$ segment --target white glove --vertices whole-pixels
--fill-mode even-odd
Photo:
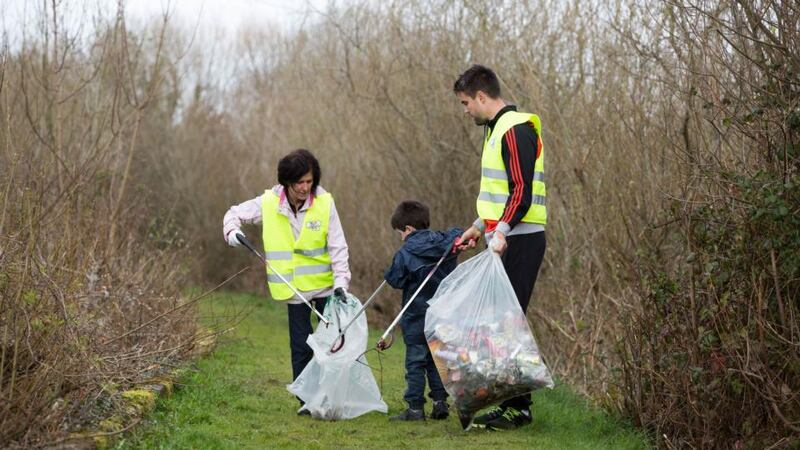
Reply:
[[[228,233],[226,239],[229,246],[234,247],[241,245],[239,241],[236,237],[236,235],[242,233],[240,234],[244,235],[240,229],[236,228],[234,229]]]

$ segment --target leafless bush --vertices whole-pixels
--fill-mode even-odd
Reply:
[[[642,253],[640,271],[640,298],[622,319],[629,324],[621,342],[624,363],[620,382],[625,396],[625,410],[639,423],[654,430],[667,444],[702,448],[756,446],[788,447],[800,440],[800,331],[798,313],[800,256],[798,170],[800,166],[800,31],[800,10],[795,2],[738,0],[729,2],[669,2],[662,13],[654,16],[636,9],[650,31],[620,30],[630,51],[656,64],[655,83],[664,86],[663,109],[674,115],[663,127],[661,141],[674,143],[670,152],[680,164],[672,174],[678,183],[672,192],[673,202],[661,226],[648,233],[654,243],[656,235],[669,235],[668,243]]]
[[[481,130],[464,117],[450,89],[456,76],[475,61],[497,69],[506,99],[542,116],[549,200],[548,251],[529,314],[552,367],[569,382],[610,408],[620,410],[654,433],[661,446],[785,445],[798,436],[798,210],[798,9],[792,2],[735,0],[723,2],[564,2],[553,0],[485,3],[468,0],[333,3],[307,27],[288,35],[261,30],[245,31],[234,44],[215,42],[185,54],[193,33],[168,34],[163,26],[133,36],[120,20],[99,28],[87,53],[73,51],[75,44],[49,24],[38,44],[4,55],[0,78],[3,210],[0,219],[4,335],[0,392],[16,397],[28,372],[8,368],[39,367],[21,336],[64,341],[61,366],[79,374],[92,359],[92,373],[122,373],[140,363],[110,357],[172,348],[191,333],[165,319],[114,342],[111,330],[134,329],[172,307],[180,274],[171,269],[184,263],[201,283],[216,284],[252,262],[247,254],[229,250],[221,238],[221,216],[230,204],[255,196],[274,183],[277,159],[293,148],[308,147],[322,160],[323,185],[334,194],[350,245],[354,292],[363,295],[376,286],[398,243],[387,222],[397,201],[414,197],[430,204],[435,228],[471,223],[478,180]],[[397,293],[384,293],[371,320],[382,324],[400,308]],[[264,289],[262,272],[253,270],[237,287]],[[54,331],[35,335],[36,319],[59,324]],[[159,347],[141,336],[146,331],[167,340]],[[74,392],[83,385],[50,370],[54,380],[69,379]],[[29,412],[50,404],[43,398]],[[185,247],[191,258],[172,252]],[[142,301],[113,302],[126,296]]]
[[[178,360],[193,345],[196,332],[192,307],[181,307],[179,293],[184,275],[181,249],[160,245],[170,230],[159,222],[134,175],[138,165],[142,124],[156,102],[164,96],[166,24],[137,34],[127,31],[122,11],[113,19],[98,18],[91,36],[84,37],[61,22],[65,14],[58,2],[50,2],[39,13],[37,34],[27,36],[20,48],[10,49],[6,44],[0,56],[0,206],[0,428],[0,446],[32,446],[46,442],[92,418],[93,405],[104,391],[155,375],[167,365]]]

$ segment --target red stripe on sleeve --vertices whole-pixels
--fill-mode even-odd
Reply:
[[[511,200],[508,204],[501,220],[508,223],[514,215],[519,206],[521,200],[523,189],[522,178],[517,147],[515,131],[512,127],[505,135],[507,143],[509,147],[509,160],[511,167],[510,171],[515,185]]]
[[[511,195],[511,201],[509,202],[501,220],[507,223],[514,214],[515,213],[519,203],[518,186],[518,175],[517,171],[518,165],[518,152],[516,144],[516,137],[514,129],[512,127],[506,135],[506,139],[509,149],[509,160],[511,176],[515,184],[515,188]]]
[[[516,200],[511,211],[506,219],[507,223],[509,222],[518,211],[524,191],[524,180],[522,175],[519,151],[516,138],[516,133],[512,127],[513,149],[513,155],[512,166],[514,170],[515,178],[515,192]]]

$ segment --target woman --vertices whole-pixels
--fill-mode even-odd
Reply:
[[[243,223],[261,223],[265,255],[271,266],[296,288],[321,312],[329,295],[345,296],[351,277],[348,260],[348,248],[332,195],[319,186],[321,173],[318,161],[309,150],[297,149],[282,158],[277,166],[278,183],[260,196],[231,207],[224,216],[223,230],[226,241],[232,247],[240,245],[237,236]],[[278,276],[267,270],[267,281],[272,299],[286,302],[288,313],[293,379],[297,378],[314,355],[306,340],[312,332],[311,311]],[[298,415],[309,415],[309,410],[299,409]]]

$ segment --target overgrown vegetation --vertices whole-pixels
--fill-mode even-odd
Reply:
[[[667,39],[659,46],[628,34],[640,55],[648,54],[662,66],[660,81],[674,84],[676,155],[682,163],[673,174],[679,183],[672,206],[663,216],[668,225],[652,230],[665,244],[653,247],[639,266],[641,277],[640,301],[623,316],[629,326],[621,340],[625,410],[644,425],[657,431],[675,445],[696,447],[783,446],[797,445],[800,435],[800,249],[800,93],[800,8],[793,2],[703,2],[666,4],[662,24],[651,24]]]
[[[250,262],[248,254],[229,250],[221,238],[221,216],[228,207],[274,184],[277,158],[296,147],[310,148],[322,161],[323,186],[333,192],[350,245],[353,289],[359,295],[375,287],[397,244],[387,222],[395,203],[411,197],[430,204],[435,228],[473,221],[481,131],[465,118],[450,91],[454,78],[474,61],[497,69],[507,99],[542,117],[549,201],[548,250],[529,316],[555,372],[595,400],[638,421],[665,447],[789,446],[800,439],[798,292],[800,117],[800,9],[795,2],[776,0],[580,2],[552,0],[484,3],[465,0],[335,2],[304,28],[287,35],[248,29],[232,40],[188,45],[195,35],[161,26],[129,32],[121,15],[81,44],[59,29],[56,15],[43,15],[41,36],[20,49],[5,49],[0,79],[2,212],[0,230],[3,353],[0,393],[13,400],[2,415],[2,434],[20,440],[55,427],[56,421],[41,415],[31,428],[19,392],[37,392],[33,410],[44,411],[58,394],[129,373],[119,369],[48,370],[48,376],[34,376],[31,367],[63,367],[40,359],[43,348],[83,364],[153,345],[171,349],[192,333],[194,325],[174,314],[106,347],[96,345],[168,310],[175,302],[181,264],[195,264],[194,281],[214,286]],[[380,323],[399,308],[393,294],[384,293],[370,319]],[[263,273],[255,271],[236,280],[238,288],[263,289]],[[86,373],[84,385],[63,374]],[[22,389],[24,378],[39,383]]]
[[[184,250],[179,246],[164,247],[164,239],[172,239],[168,229],[153,222],[152,192],[137,180],[138,171],[144,169],[138,155],[145,119],[150,114],[154,100],[163,95],[166,75],[164,25],[136,34],[128,32],[122,16],[100,23],[86,39],[63,26],[64,12],[55,1],[42,10],[40,27],[13,51],[6,44],[0,53],[0,271],[0,447],[30,447],[57,441],[68,431],[104,417],[121,387],[152,376],[179,360],[192,347],[196,333],[193,308],[181,308],[178,292],[185,280]]]

